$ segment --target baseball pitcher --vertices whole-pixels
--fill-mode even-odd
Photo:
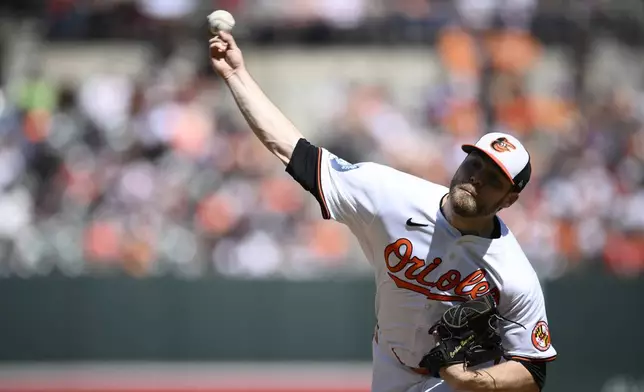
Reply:
[[[223,32],[209,41],[212,67],[226,82],[241,112],[259,140],[286,165],[286,172],[317,199],[324,219],[332,219],[347,225],[358,240],[375,273],[377,291],[375,300],[377,321],[373,339],[373,367],[372,390],[376,392],[517,391],[541,391],[546,380],[546,363],[556,358],[556,352],[551,342],[542,289],[535,273],[511,231],[497,215],[499,211],[514,205],[531,176],[530,156],[519,140],[508,134],[488,133],[474,144],[461,147],[467,154],[447,188],[376,163],[348,163],[323,148],[312,145],[266,96],[245,68],[242,53],[230,33]]]

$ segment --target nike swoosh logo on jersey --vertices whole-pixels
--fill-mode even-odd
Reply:
[[[417,223],[412,221],[412,218],[410,218],[406,221],[406,225],[408,226],[415,227],[426,227],[429,225],[427,224]]]

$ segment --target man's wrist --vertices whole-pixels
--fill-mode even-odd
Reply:
[[[240,67],[233,70],[227,75],[223,76],[223,78],[226,82],[230,82],[232,79],[236,78],[240,78],[242,79],[246,77],[250,76],[248,72],[244,66],[240,66]]]
[[[475,375],[473,372],[469,371],[461,364],[455,364],[442,368],[440,371],[441,378],[445,380],[451,387],[458,389],[462,389],[467,387],[473,383]]]

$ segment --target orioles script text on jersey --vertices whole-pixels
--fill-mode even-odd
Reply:
[[[455,269],[451,269],[434,280],[428,276],[444,261],[438,257],[434,258],[431,263],[427,264],[426,260],[413,256],[413,244],[408,238],[400,238],[386,247],[384,251],[384,257],[389,276],[399,288],[410,290],[422,294],[431,300],[442,301],[463,301],[480,297],[491,292],[496,302],[499,303],[499,292],[497,288],[491,288],[486,279],[486,270],[478,269],[466,275]],[[403,276],[412,282],[407,281],[396,275],[404,270]],[[443,294],[452,290],[455,295]],[[432,292],[432,288],[437,289],[441,292]]]

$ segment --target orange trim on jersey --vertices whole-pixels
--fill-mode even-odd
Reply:
[[[323,154],[322,149],[318,147],[318,151],[317,174],[317,181],[318,191],[323,208],[322,214],[324,219],[330,219],[331,215],[326,202],[322,188],[321,183],[321,159]]]
[[[520,356],[519,356],[514,355],[507,358],[509,359],[522,361],[535,362],[548,362],[553,361],[555,360],[557,356],[555,355],[551,357],[543,358],[535,358]]]

